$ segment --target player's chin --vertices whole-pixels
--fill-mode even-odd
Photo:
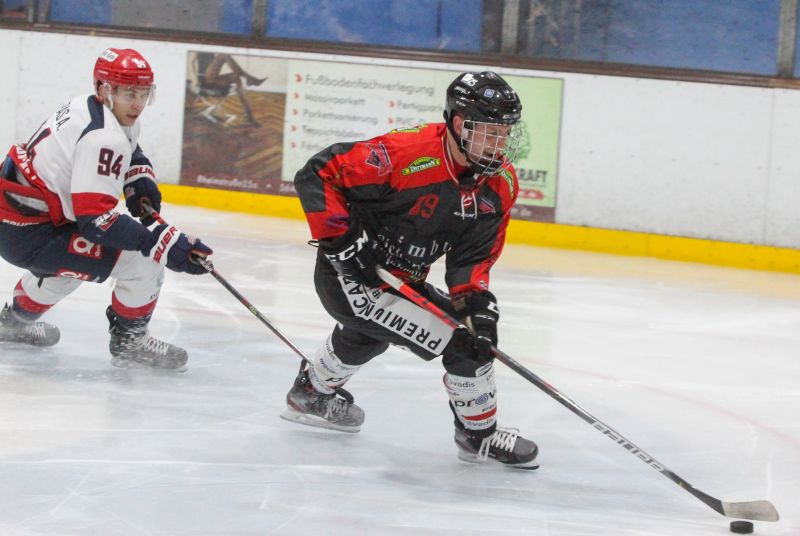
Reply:
[[[125,126],[133,126],[138,119],[140,115],[129,115],[125,116]]]

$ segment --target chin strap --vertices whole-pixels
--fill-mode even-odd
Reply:
[[[103,98],[103,102],[112,112],[114,106],[113,95],[113,91],[110,85],[106,81],[100,86],[100,90]]]
[[[452,180],[458,184],[462,192],[462,216],[464,213],[463,206],[464,202],[463,197],[465,194],[469,194],[478,189],[485,182],[488,177],[474,172],[470,175],[466,175],[462,177],[458,177],[455,172],[455,160],[453,156],[447,136],[442,137],[443,152],[445,153],[445,166]],[[447,126],[449,132],[453,132],[448,121]],[[471,161],[467,158],[468,166]],[[457,139],[453,134],[453,140]]]

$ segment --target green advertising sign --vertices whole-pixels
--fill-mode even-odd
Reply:
[[[522,120],[524,124],[523,137],[515,164],[520,185],[520,191],[517,202],[517,206],[529,206],[555,208],[556,202],[558,162],[563,86],[563,80],[513,76],[505,76],[506,81],[516,90],[523,104]]]

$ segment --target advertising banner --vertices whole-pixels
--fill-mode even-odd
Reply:
[[[283,159],[283,133],[285,120],[287,60],[265,57],[221,54],[189,51],[187,61],[187,74],[184,113],[180,184],[247,192],[274,194],[280,193]]]
[[[294,175],[313,155],[331,144],[368,139],[394,129],[442,121],[446,89],[459,72],[432,69],[391,67],[387,66],[190,52],[188,60],[181,184],[262,193],[292,195]],[[559,79],[513,76],[503,76],[519,94],[523,104],[523,138],[515,165],[520,181],[520,193],[513,217],[528,220],[553,222],[555,213],[558,157],[563,81]]]

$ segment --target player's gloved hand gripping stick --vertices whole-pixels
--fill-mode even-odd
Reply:
[[[222,286],[241,302],[252,314],[272,331],[277,336],[293,350],[304,362],[310,360],[307,356],[270,321],[265,317],[241,294],[224,278],[217,272],[210,260],[205,257],[198,255],[193,255],[191,260],[203,268],[222,284]],[[153,217],[159,224],[166,224],[165,220],[149,204],[145,203],[144,206],[145,211]]]
[[[743,519],[766,521],[778,521],[779,515],[773,504],[766,500],[742,502],[724,502],[701,491],[673,472],[622,435],[592,415],[565,395],[512,358],[492,345],[491,352],[496,358],[605,435],[687,491],[717,512],[725,516]],[[454,329],[467,329],[464,326],[411,287],[379,265],[375,270],[382,280],[415,304],[438,317],[445,324]]]

